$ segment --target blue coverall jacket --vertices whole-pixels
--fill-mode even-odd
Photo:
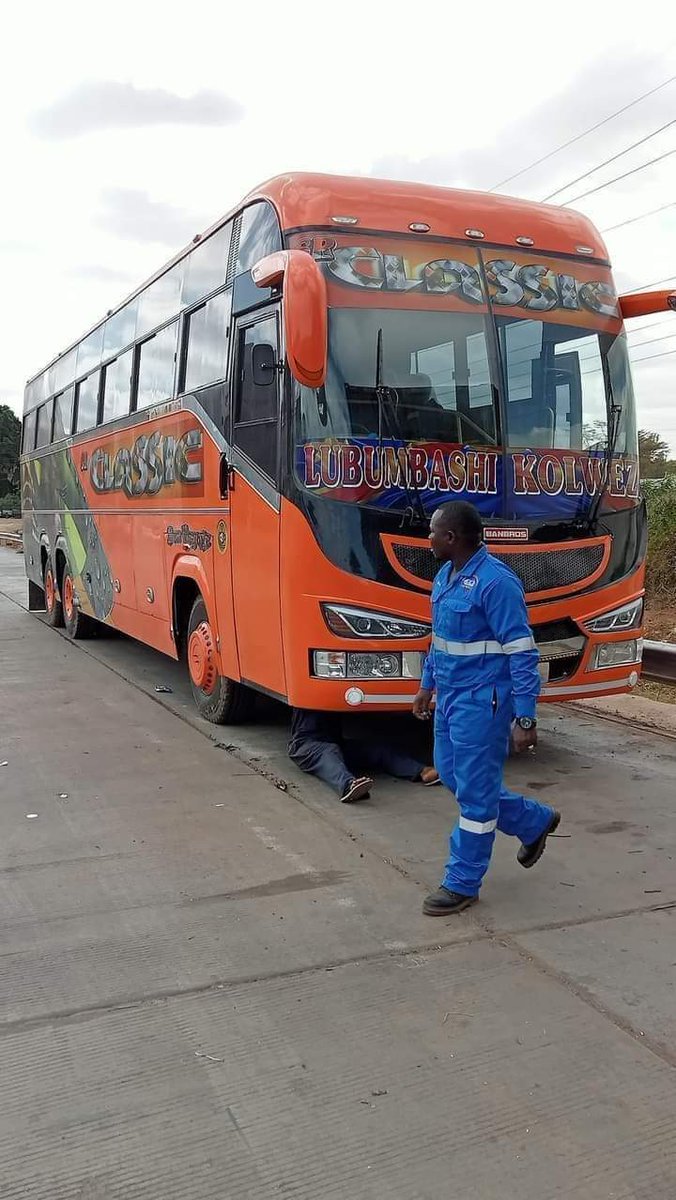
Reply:
[[[540,688],[537,651],[529,624],[523,587],[514,573],[483,547],[456,573],[449,562],[438,572],[432,591],[432,645],[423,670],[422,687],[436,691],[435,734],[435,763],[443,782],[455,793],[461,815],[450,837],[450,855],[442,885],[449,890],[471,896],[477,895],[490,860],[496,828],[528,844],[537,840],[552,820],[553,809],[504,789],[502,778],[513,717],[534,717]]]
[[[437,574],[432,591],[433,639],[423,672],[422,686],[441,694],[453,689],[465,690],[488,685],[511,691],[515,716],[535,717],[537,700],[540,692],[539,658],[529,623],[522,584],[513,572],[483,547],[455,574],[451,563],[446,563]]]

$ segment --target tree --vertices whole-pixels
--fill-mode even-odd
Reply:
[[[639,454],[639,466],[641,477],[648,479],[661,479],[672,470],[672,464],[669,455],[669,446],[655,431],[639,430],[638,434]]]
[[[19,487],[19,464],[21,429],[21,422],[7,405],[0,405],[0,496],[16,495],[18,499]]]

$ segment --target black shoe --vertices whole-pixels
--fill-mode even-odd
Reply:
[[[561,815],[558,811],[554,810],[554,814],[549,825],[536,841],[527,845],[523,844],[517,852],[517,860],[524,868],[528,869],[534,866],[538,862],[545,850],[547,838],[557,829],[561,819]]]
[[[373,780],[368,777],[362,777],[351,780],[341,798],[343,803],[353,803],[370,798],[370,792],[373,785]]]
[[[442,886],[434,892],[429,894],[423,904],[423,914],[432,916],[452,915],[463,911],[476,902],[478,897],[461,894],[451,891]]]

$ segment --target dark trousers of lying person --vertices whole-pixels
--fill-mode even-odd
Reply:
[[[329,785],[345,803],[368,798],[374,783],[370,773],[384,773],[394,777],[422,783],[429,786],[438,782],[438,772],[406,753],[395,749],[383,739],[378,737],[344,738],[343,733],[343,721],[340,714],[324,713],[293,708],[290,740],[288,750],[291,760],[304,772],[315,775]]]

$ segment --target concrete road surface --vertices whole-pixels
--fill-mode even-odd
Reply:
[[[455,805],[446,793],[383,780],[370,803],[348,808],[294,770],[284,755],[285,715],[263,707],[258,725],[239,730],[206,727],[194,714],[179,666],[118,636],[73,645],[26,611],[22,559],[0,550],[0,1080],[0,1197],[48,1200],[271,1200],[287,1196],[307,1200],[505,1200],[672,1200],[676,1193],[676,870],[676,741],[551,707],[542,713],[542,744],[535,758],[509,764],[511,783],[560,806],[564,822],[536,871],[519,870],[513,843],[500,838],[481,904],[460,918],[431,921],[419,912],[425,890],[437,881]]]

